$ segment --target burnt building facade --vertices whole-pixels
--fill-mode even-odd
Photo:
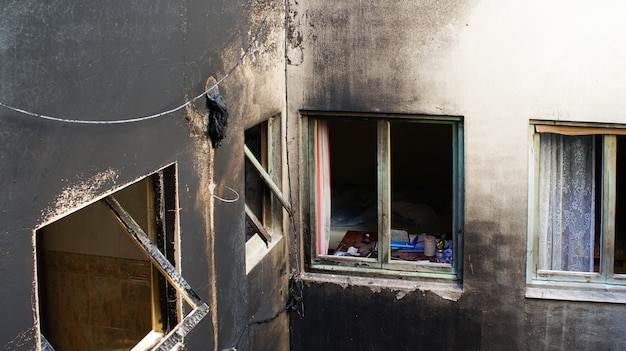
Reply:
[[[3,317],[0,323],[0,345],[7,350],[185,349],[190,350],[376,350],[625,349],[621,327],[626,296],[621,173],[626,131],[623,90],[625,49],[620,34],[626,30],[618,3],[473,1],[461,4],[450,1],[348,1],[331,4],[319,1],[195,1],[126,3],[5,1],[0,12],[0,170],[1,198],[0,267]]]

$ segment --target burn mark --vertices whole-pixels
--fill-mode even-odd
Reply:
[[[300,26],[300,18],[298,15],[298,11],[289,8],[287,16],[287,33],[286,31],[287,38],[286,55],[288,64],[296,66],[302,64],[303,60],[303,55],[302,46],[303,36],[302,32],[298,29]],[[294,3],[289,5],[297,5],[297,2]]]
[[[36,326],[27,329],[20,333],[7,343],[3,346],[4,350],[10,351],[19,350],[26,350],[30,348],[32,344],[33,340],[35,340],[36,336]]]
[[[68,185],[56,198],[53,204],[41,212],[42,223],[49,222],[56,218],[64,215],[92,201],[106,188],[110,188],[115,182],[118,177],[117,171],[109,168],[103,172],[97,174],[85,180],[78,181],[72,185]],[[63,183],[68,180],[61,179]]]

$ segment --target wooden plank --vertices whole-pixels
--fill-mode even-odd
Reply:
[[[143,351],[150,350],[163,338],[164,334],[155,330],[151,330],[140,342],[133,347],[130,351]]]
[[[377,160],[378,204],[378,221],[379,243],[378,247],[379,259],[382,269],[382,264],[389,264],[391,257],[390,250],[391,214],[391,189],[390,160],[391,156],[390,135],[390,125],[388,120],[378,120],[377,127],[377,142],[378,148]]]
[[[265,241],[266,245],[272,241],[272,239],[271,235],[267,230],[265,227],[250,208],[249,208],[247,204],[245,206],[245,212],[248,217],[252,222],[255,227],[258,231],[264,241]]]
[[[183,338],[208,314],[209,310],[207,304],[202,304],[193,310],[174,328],[151,350],[154,351],[170,351],[182,349]]]
[[[148,237],[142,229],[130,215],[119,203],[112,195],[105,197],[104,201],[109,207],[114,216],[125,229],[129,235],[144,253],[153,263],[163,275],[173,286],[193,309],[193,310],[151,350],[170,351],[181,349],[183,337],[192,329],[208,314],[209,310],[208,305],[201,300],[186,281]]]
[[[622,135],[626,135],[626,129],[622,128],[591,127],[575,126],[553,125],[541,125],[539,124],[535,126],[538,133],[550,133],[573,136],[584,135],[604,135],[609,134]]]
[[[188,303],[195,307],[201,304],[200,300],[192,289],[175,268],[166,258],[135,221],[122,207],[111,194],[104,199],[109,206],[115,216],[131,237],[139,246],[146,255],[156,266],[170,283],[172,283],[181,293]]]
[[[256,158],[250,149],[244,144],[244,152],[245,154],[256,169],[261,177],[274,194],[291,217],[293,217],[293,211],[290,203],[284,196],[281,190],[273,181],[271,177]]]
[[[361,112],[327,111],[319,111],[301,110],[300,114],[307,117],[313,117],[317,118],[321,117],[329,119],[335,118],[340,119],[351,118],[360,119],[367,118],[386,119],[409,120],[412,122],[439,123],[449,123],[463,120],[461,116],[450,116],[428,115],[397,113],[391,113],[369,112],[365,113]]]
[[[602,233],[601,237],[602,247],[602,253],[600,257],[601,263],[600,274],[607,280],[612,279],[614,274],[614,252],[615,223],[617,188],[617,138],[613,135],[604,135],[604,141],[602,177]],[[595,190],[600,192],[600,189]]]

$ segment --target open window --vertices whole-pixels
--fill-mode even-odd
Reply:
[[[622,296],[626,289],[626,222],[626,189],[622,183],[625,175],[623,171],[626,166],[626,129],[616,126],[585,125],[581,124],[559,125],[542,122],[537,122],[531,126],[531,157],[529,197],[528,278],[526,296],[531,297],[593,301],[626,302]]]
[[[246,217],[246,242],[250,240],[253,236],[258,235],[261,240],[268,243],[272,241],[273,222],[271,203],[271,191],[264,181],[260,173],[255,167],[253,162],[256,162],[265,171],[273,169],[270,166],[270,147],[271,139],[268,134],[269,124],[268,120],[261,123],[245,131],[245,145],[246,149],[245,170],[245,195]],[[268,176],[272,176],[268,171]]]
[[[277,240],[281,234],[282,217],[283,207],[291,214],[291,208],[287,199],[282,193],[280,186],[281,171],[280,144],[280,118],[273,117],[246,130],[244,134],[244,143],[245,163],[244,167],[245,177],[246,262],[248,272]]]
[[[41,350],[175,350],[179,348],[182,337],[208,313],[208,306],[202,302],[176,270],[177,218],[175,167],[170,166],[123,189],[37,230],[35,236],[36,243],[39,314]],[[180,296],[192,310],[186,316],[182,315],[182,301]]]
[[[353,272],[357,271],[375,274],[423,277],[458,280],[462,259],[463,185],[462,120],[454,117],[351,115],[315,114],[308,117],[307,139],[309,162],[311,229],[311,269]]]

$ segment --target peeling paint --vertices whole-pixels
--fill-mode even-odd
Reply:
[[[299,47],[294,47],[290,45],[287,48],[286,57],[287,55],[288,64],[297,66],[303,63],[303,55],[302,48],[298,46]]]
[[[104,189],[111,188],[118,177],[118,172],[110,168],[85,180],[79,180],[83,177],[79,175],[76,176],[77,181],[65,187],[55,199],[52,205],[42,211],[41,216],[41,223],[45,223],[50,222],[94,201],[97,196],[101,196]],[[67,179],[61,179],[62,182],[67,182]]]
[[[20,350],[24,349],[28,345],[32,345],[33,340],[35,339],[37,326],[33,326],[23,331],[17,335],[11,340],[4,345],[3,344],[3,349],[9,351],[16,350]]]
[[[298,29],[300,26],[300,21],[298,11],[289,8],[287,16],[287,36],[286,55],[288,64],[296,66],[302,64],[304,59],[302,47],[303,33]],[[296,2],[293,4],[290,1],[290,5],[295,5],[298,3]]]
[[[372,282],[371,281],[368,285],[373,293],[380,293],[382,290],[381,286]]]
[[[407,295],[407,292],[403,291],[398,291],[395,296],[397,300],[400,300]]]
[[[278,46],[276,38],[272,37],[269,37],[262,41],[257,40],[247,55],[244,56],[242,63],[244,65],[248,63],[253,66],[255,66],[260,63],[264,63],[268,67],[275,63],[273,59],[278,51]],[[254,33],[250,31],[248,35],[251,41],[254,40]],[[242,47],[242,57],[245,53]],[[264,57],[266,57],[269,59],[261,60]]]
[[[370,288],[373,293],[380,293],[385,290],[396,291],[396,299],[401,299],[412,293],[421,292],[430,292],[445,300],[453,301],[457,301],[461,298],[463,291],[461,287],[457,284],[452,282],[439,282],[411,281],[383,278],[355,277],[349,277],[341,275],[313,273],[305,273],[302,279],[308,283],[328,283],[340,286],[345,289],[351,286],[360,286]]]
[[[195,137],[202,136],[207,137],[208,133],[208,112],[201,112],[189,105],[185,107],[185,119],[189,128],[191,137]],[[189,99],[189,97],[186,98]]]

